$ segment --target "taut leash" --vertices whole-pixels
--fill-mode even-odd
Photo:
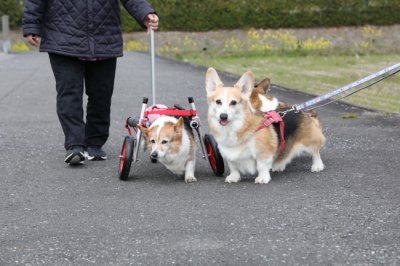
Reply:
[[[301,110],[305,109],[309,110],[324,106],[331,103],[338,101],[351,95],[359,91],[367,88],[383,80],[400,72],[400,63],[391,66],[361,79],[351,83],[327,93],[305,102],[300,104],[296,104],[292,106],[292,108],[285,111],[280,112],[281,116],[283,116],[287,113],[291,111],[299,112]],[[376,78],[380,77],[379,79],[370,84],[360,88],[338,99],[336,99],[322,105],[314,106],[319,103],[327,100],[337,95],[350,90]],[[383,76],[387,74],[390,73],[388,76]]]

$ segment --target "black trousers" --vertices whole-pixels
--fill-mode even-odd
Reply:
[[[87,146],[103,146],[107,140],[109,135],[111,99],[113,92],[116,67],[116,58],[94,61],[82,61],[77,58],[49,53],[51,66],[56,80],[57,100],[57,112],[65,137],[64,147],[67,149],[74,145]],[[86,109],[86,123],[84,120],[83,97],[84,90],[88,98]]]

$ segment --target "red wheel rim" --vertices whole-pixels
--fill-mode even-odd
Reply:
[[[119,170],[121,174],[122,171],[124,166],[126,153],[127,142],[125,141],[124,140],[124,144],[121,152],[120,159]]]
[[[217,169],[217,164],[215,156],[212,149],[211,143],[208,141],[206,141],[206,145],[207,153],[209,160],[210,164],[214,171],[218,170]]]

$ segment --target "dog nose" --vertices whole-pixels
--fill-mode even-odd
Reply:
[[[225,121],[228,119],[228,114],[224,113],[221,113],[220,116],[220,120]]]
[[[150,156],[151,156],[152,159],[157,159],[158,155],[159,154],[155,151],[153,152],[152,152]]]

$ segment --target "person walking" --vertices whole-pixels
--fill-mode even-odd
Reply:
[[[157,30],[159,18],[149,3],[145,0],[25,0],[22,24],[23,35],[29,44],[40,47],[39,51],[48,53],[52,70],[55,78],[57,95],[56,102],[57,113],[65,138],[64,146],[67,152],[64,161],[71,165],[79,165],[84,163],[85,159],[92,160],[104,160],[108,158],[102,148],[109,136],[111,99],[113,92],[117,58],[123,56],[123,46],[120,11],[120,1],[129,14],[144,28]],[[83,96],[84,91],[88,97],[86,112],[86,118],[84,121]]]

